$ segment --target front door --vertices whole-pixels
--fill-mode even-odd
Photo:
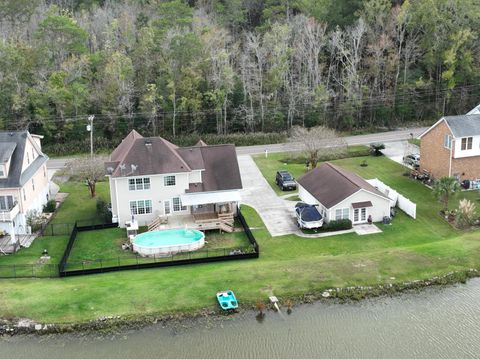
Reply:
[[[367,221],[367,209],[365,208],[355,208],[354,211],[353,222],[356,223],[362,223]]]
[[[164,203],[164,214],[166,215],[170,215],[171,213],[171,207],[170,200],[165,200]]]

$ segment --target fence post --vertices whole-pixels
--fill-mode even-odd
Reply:
[[[104,260],[100,259],[100,268],[103,269],[103,261]]]
[[[117,259],[118,267],[120,267],[120,258],[118,255]]]
[[[16,278],[16,266],[14,263],[13,268],[14,274],[14,278]]]
[[[156,263],[156,257],[155,253],[153,257],[154,259],[154,263]]]
[[[32,264],[32,277],[34,277],[34,264]]]
[[[138,256],[136,253],[136,261],[138,267]]]

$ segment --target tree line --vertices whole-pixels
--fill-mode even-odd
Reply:
[[[0,3],[0,129],[27,129],[45,135],[45,143],[54,146],[83,142],[88,114],[96,114],[94,125],[97,139],[107,145],[117,142],[133,127],[147,134],[172,137],[209,133],[221,135],[262,132],[280,133],[296,126],[325,126],[341,131],[397,126],[425,120],[431,121],[443,114],[464,112],[480,100],[480,71],[479,36],[480,4],[474,0],[170,0],[5,0]]]

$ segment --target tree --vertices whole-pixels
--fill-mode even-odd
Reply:
[[[445,176],[435,181],[433,185],[433,194],[438,200],[442,202],[444,207],[442,211],[446,212],[448,211],[448,207],[450,196],[461,190],[460,189],[460,185],[456,178],[452,177]]]
[[[308,129],[304,127],[294,126],[291,131],[291,134],[289,138],[290,142],[300,143],[311,165],[312,169],[316,167],[319,160],[320,154],[330,157],[338,154],[346,150],[347,145],[344,139],[339,137],[335,130],[327,128],[323,126],[319,126]]]
[[[89,157],[84,157],[78,158],[72,161],[68,165],[68,169],[71,175],[80,179],[84,179],[88,185],[90,194],[93,199],[96,195],[96,183],[101,179],[105,178],[105,173],[104,164],[108,159],[104,156],[95,156],[91,158]]]

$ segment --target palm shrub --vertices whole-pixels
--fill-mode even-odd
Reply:
[[[433,185],[433,194],[437,199],[443,203],[443,210],[445,214],[448,210],[449,200],[452,195],[460,191],[460,185],[456,178],[447,176],[445,176],[435,181]]]
[[[382,150],[386,149],[385,148],[385,145],[382,143],[372,143],[370,146],[370,153],[374,156],[381,156],[383,155]]]
[[[456,216],[455,221],[455,225],[459,228],[466,228],[473,225],[477,218],[476,207],[474,203],[467,199],[462,199],[459,203],[459,207]]]

